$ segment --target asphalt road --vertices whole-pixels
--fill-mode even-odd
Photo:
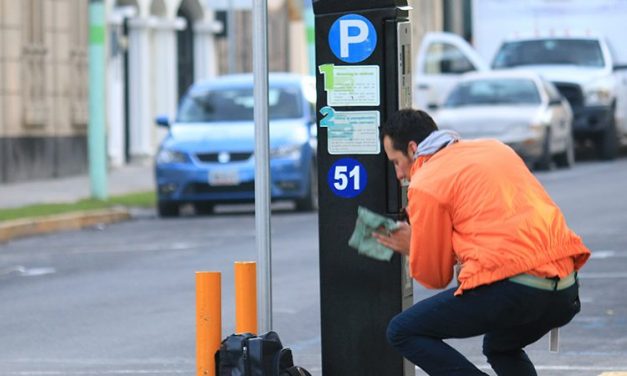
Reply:
[[[138,220],[104,227],[18,240],[0,246],[0,375],[15,376],[84,375],[193,375],[195,371],[195,271],[222,271],[223,334],[232,333],[234,326],[233,262],[256,259],[254,217],[248,207],[239,207],[237,213],[229,212],[207,217],[186,217],[170,220],[158,220],[153,213],[140,213]],[[565,213],[568,221],[593,251],[593,257],[581,273],[583,310],[561,333],[561,352],[549,353],[546,338],[529,347],[528,354],[537,363],[539,375],[596,375],[611,371],[627,371],[627,225],[627,158],[611,162],[586,161],[567,171],[559,170],[537,174]],[[273,248],[274,326],[286,344],[294,350],[296,361],[320,376],[320,358],[317,215],[277,210],[272,217]],[[489,372],[481,351],[480,339],[451,342],[477,364]],[[421,299],[433,293],[416,286],[415,299]]]

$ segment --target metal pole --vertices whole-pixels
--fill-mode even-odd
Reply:
[[[253,0],[253,7],[253,58],[255,139],[255,212],[256,234],[259,271],[258,275],[259,329],[260,333],[266,332],[272,329],[272,301],[271,268],[270,218],[269,161],[269,135],[268,112],[268,42],[267,35],[268,31],[267,22],[268,13],[267,6],[267,0]]]
[[[228,44],[227,49],[228,71],[229,73],[233,73],[237,72],[236,67],[237,62],[236,58],[237,46],[238,46],[237,41],[235,34],[236,30],[235,25],[235,13],[234,0],[228,0],[227,21],[227,36]]]
[[[92,197],[101,200],[107,199],[107,165],[105,119],[105,22],[105,9],[103,0],[89,0],[89,60],[88,64],[89,88],[89,113],[88,136],[88,149],[89,171]]]

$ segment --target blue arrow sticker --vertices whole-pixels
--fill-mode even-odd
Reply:
[[[328,40],[330,48],[336,57],[341,60],[348,63],[358,63],[368,58],[374,52],[377,42],[377,35],[373,24],[366,18],[360,15],[354,14],[348,14],[337,19],[330,28]]]
[[[328,182],[329,186],[335,195],[345,198],[354,198],[363,192],[367,184],[367,174],[366,170],[362,164],[353,158],[342,158],[334,163],[328,173]]]

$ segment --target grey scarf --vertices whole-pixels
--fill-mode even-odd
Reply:
[[[435,153],[441,149],[460,140],[461,139],[460,135],[456,132],[451,130],[439,130],[433,132],[419,144],[417,149],[414,155],[414,159],[418,158],[419,156],[430,155]]]

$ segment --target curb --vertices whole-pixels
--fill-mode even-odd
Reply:
[[[127,220],[131,218],[130,212],[127,208],[117,207],[108,209],[68,213],[37,218],[23,219],[8,221],[0,223],[0,244],[16,238],[45,234],[60,231],[76,230],[101,224],[108,224]]]

